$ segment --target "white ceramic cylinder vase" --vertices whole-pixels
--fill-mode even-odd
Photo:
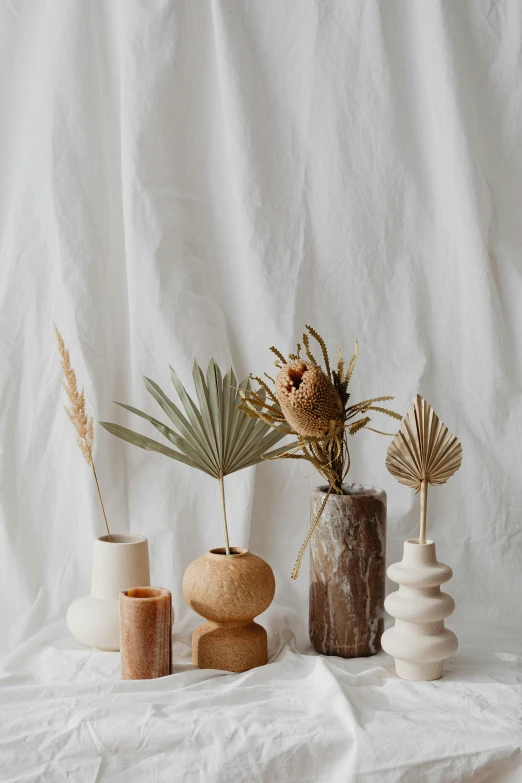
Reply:
[[[97,650],[108,651],[120,651],[119,595],[121,591],[132,588],[150,586],[148,542],[144,536],[129,534],[111,534],[110,542],[106,535],[94,541],[92,564],[91,591],[89,595],[74,600],[69,607],[66,618],[68,627],[73,637],[82,643]]]
[[[388,567],[388,576],[399,585],[399,590],[390,594],[385,600],[385,608],[395,619],[395,625],[385,631],[382,637],[382,648],[394,657],[397,676],[403,679],[417,681],[426,681],[438,679],[442,676],[444,660],[454,654],[458,646],[457,638],[454,633],[444,627],[444,619],[453,613],[455,604],[452,598],[440,590],[440,585],[451,579],[452,571],[450,567],[437,561],[435,543],[429,540],[422,545],[415,538],[404,542],[403,560]]]

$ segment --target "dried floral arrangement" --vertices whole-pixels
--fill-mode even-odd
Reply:
[[[395,399],[391,396],[374,397],[351,405],[348,388],[358,356],[358,344],[347,367],[340,348],[337,348],[337,363],[332,367],[325,342],[315,329],[307,325],[308,334],[304,333],[295,353],[289,354],[288,360],[273,345],[270,349],[277,357],[275,364],[279,371],[275,379],[265,373],[266,381],[257,376],[250,375],[261,387],[260,391],[245,390],[241,392],[242,401],[239,407],[250,417],[258,419],[282,433],[297,438],[285,448],[278,449],[278,454],[266,458],[307,460],[327,482],[328,490],[300,550],[292,574],[293,579],[297,579],[304,553],[331,493],[344,494],[344,481],[350,467],[348,437],[364,429],[388,435],[369,426],[371,419],[368,412],[379,412],[400,420],[402,415],[376,404]],[[311,351],[310,336],[316,341],[321,351],[324,369]],[[306,358],[302,355],[303,345]]]
[[[439,419],[432,408],[420,395],[416,395],[396,435],[387,450],[386,465],[389,471],[399,482],[408,486],[421,493],[420,524],[419,544],[426,544],[426,520],[428,485],[443,485],[460,467],[462,460],[462,447],[460,441]]]
[[[77,433],[77,442],[85,460],[92,470],[99,500],[107,532],[108,541],[111,541],[111,537],[102,497],[94,462],[93,456],[94,436],[93,417],[87,415],[84,390],[78,391],[77,381],[75,372],[71,364],[69,352],[65,346],[62,336],[55,325],[55,330],[64,378],[63,385],[70,403],[70,408],[64,405],[65,410]]]
[[[224,485],[225,476],[260,462],[264,456],[269,458],[277,455],[280,450],[268,451],[285,436],[263,421],[253,421],[238,408],[242,394],[251,392],[249,378],[238,384],[232,368],[223,376],[213,358],[208,365],[206,376],[195,361],[193,368],[193,379],[199,407],[189,395],[172,367],[170,369],[172,382],[183,406],[184,413],[171,401],[157,384],[148,378],[144,378],[146,389],[160,406],[175,427],[176,431],[150,415],[126,404],[116,403],[127,410],[150,422],[176,449],[168,447],[159,442],[117,424],[101,421],[101,426],[114,435],[143,449],[159,453],[202,471],[219,481],[226,555],[230,554]],[[264,399],[264,391],[260,390],[259,399]]]

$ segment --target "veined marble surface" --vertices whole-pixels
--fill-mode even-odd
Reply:
[[[386,548],[386,494],[381,488],[353,484],[345,486],[349,494],[330,496],[311,540],[310,563],[309,625],[310,639],[316,650],[323,654],[350,657],[368,656],[379,652],[384,625],[385,572]],[[317,487],[312,494],[312,519],[317,514],[324,499],[325,487]]]

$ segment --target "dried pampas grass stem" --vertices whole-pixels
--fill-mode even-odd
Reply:
[[[70,407],[64,406],[65,410],[77,433],[77,443],[86,462],[92,469],[109,540],[112,540],[109,529],[93,458],[93,447],[94,439],[93,418],[86,414],[84,390],[78,391],[76,375],[71,365],[69,353],[58,330],[55,326],[58,347],[61,359],[61,364],[64,376],[63,385],[70,402]]]

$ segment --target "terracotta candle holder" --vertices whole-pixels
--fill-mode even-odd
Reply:
[[[120,639],[121,661],[121,678],[127,680],[159,678],[170,674],[172,661],[172,593],[167,589],[151,587],[137,587],[120,592]]]

